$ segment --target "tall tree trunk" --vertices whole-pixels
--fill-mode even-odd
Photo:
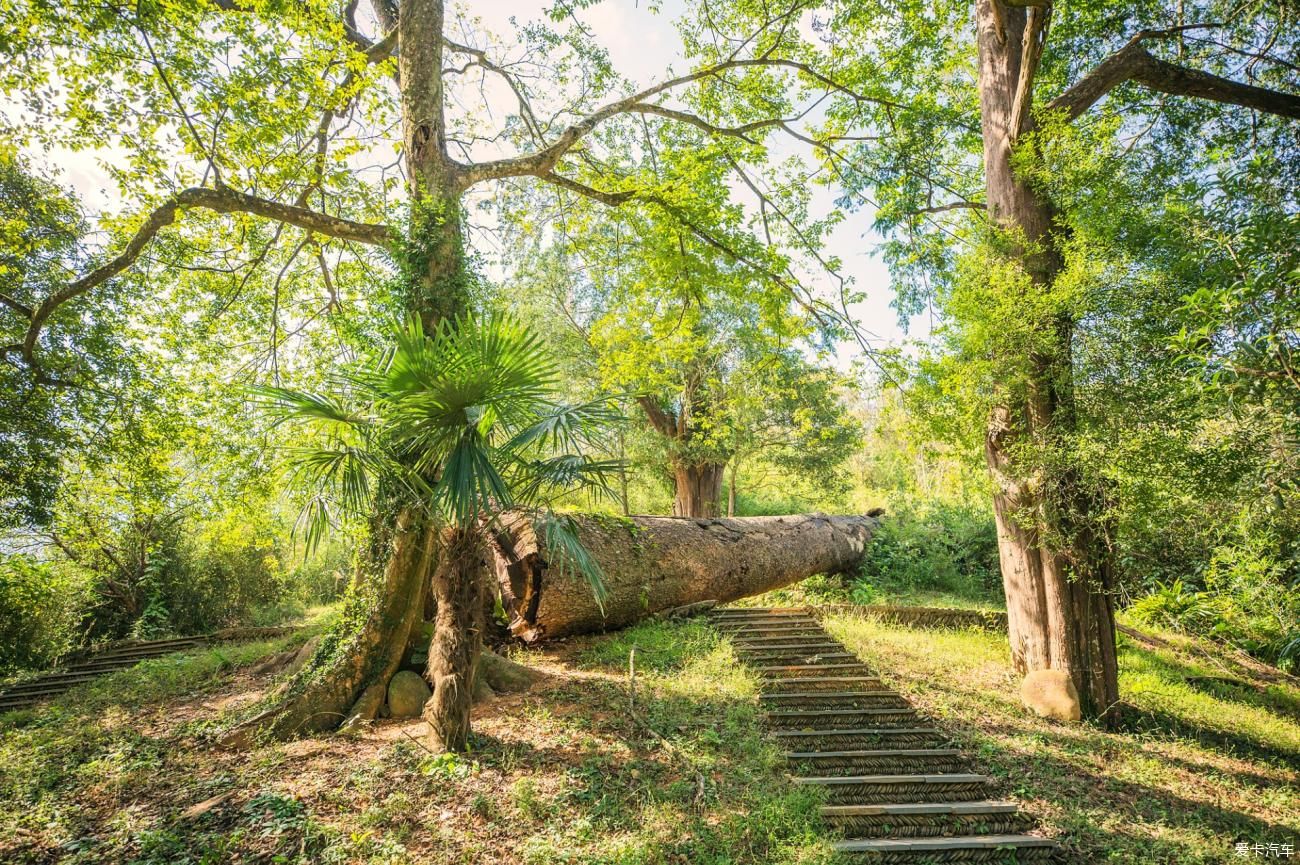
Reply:
[[[1110,562],[1105,544],[1092,531],[1095,502],[1082,488],[1076,473],[1034,455],[1074,431],[1070,345],[1073,323],[1061,317],[1035,324],[1050,335],[1051,346],[1028,360],[1023,380],[1004,386],[989,421],[985,443],[987,462],[994,481],[994,501],[1013,664],[1022,673],[1050,669],[1068,671],[1080,698],[1083,715],[1097,718],[1118,700]],[[977,0],[979,79],[987,202],[992,219],[1010,236],[1011,252],[1029,278],[1028,292],[1046,291],[1062,270],[1062,260],[1053,231],[1050,201],[1013,173],[1011,157],[1017,138],[1031,128],[1032,87],[1045,33],[1044,8],[1007,5],[1003,0]]]
[[[412,208],[405,263],[409,285],[408,310],[421,318],[427,331],[463,313],[468,299],[470,277],[465,257],[462,203],[465,181],[447,150],[442,77],[442,41],[444,8],[442,0],[403,0],[399,7],[399,77],[401,84],[404,135]],[[454,530],[445,533],[440,562],[433,571],[433,594],[436,605],[435,626],[429,652],[428,675],[434,691],[422,714],[430,726],[430,743],[437,748],[461,752],[467,747],[475,670],[482,643],[482,553],[472,531]]]
[[[437,606],[434,634],[429,652],[428,676],[433,686],[433,693],[422,712],[430,727],[429,739],[432,748],[451,751],[463,751],[467,748],[470,729],[470,713],[478,663],[483,641],[483,612],[485,607],[484,560],[485,552],[476,529],[453,529],[445,532],[440,561],[433,573],[432,587]]]
[[[678,461],[674,465],[675,497],[673,508],[673,516],[708,518],[719,517],[719,506],[725,469],[725,464],[713,463],[687,463]]]
[[[247,738],[251,730],[262,729],[279,736],[334,728],[343,721],[372,719],[385,700],[387,682],[397,669],[414,623],[420,620],[434,562],[443,547],[434,544],[437,529],[411,508],[395,509],[384,504],[373,514],[371,539],[358,564],[358,603],[365,607],[360,626],[337,635],[296,678],[284,700],[238,729],[238,738]],[[428,332],[464,312],[468,296],[469,274],[465,257],[462,203],[465,181],[458,166],[447,156],[442,77],[443,0],[404,0],[397,9],[399,82],[410,210],[409,228],[397,256],[406,312],[419,318]],[[481,636],[474,622],[480,614],[478,577],[453,562],[451,567],[438,565],[436,625],[430,652],[435,691],[425,714],[444,746],[463,749],[468,732],[468,688],[461,703],[460,685],[471,682]],[[385,26],[392,26],[391,15],[380,15]]]

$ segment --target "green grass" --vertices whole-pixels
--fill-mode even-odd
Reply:
[[[983,771],[999,779],[1003,793],[1021,800],[1049,833],[1059,837],[1072,861],[1119,863],[1222,863],[1237,861],[1235,842],[1297,843],[1300,839],[1300,689],[1292,682],[1260,682],[1232,660],[1190,643],[1149,646],[1121,637],[1121,695],[1128,705],[1122,730],[1110,734],[1092,726],[1062,725],[1036,718],[1021,707],[1004,634],[981,631],[919,631],[838,615],[827,620],[827,627],[944,727],[955,733]],[[1240,686],[1195,678],[1224,675],[1241,682]]]
[[[739,605],[760,606],[793,606],[839,604],[871,604],[905,606],[919,606],[985,610],[1005,610],[1005,601],[1001,596],[973,589],[960,590],[937,587],[916,587],[903,584],[886,583],[868,584],[861,578],[816,575],[793,585],[740,601]]]
[[[70,693],[53,706],[3,717],[0,729],[0,862],[136,863],[283,862],[468,863],[506,861],[530,865],[569,863],[821,863],[833,859],[813,793],[784,782],[781,757],[758,728],[754,681],[735,661],[728,646],[702,623],[647,624],[612,636],[575,641],[561,655],[520,651],[516,658],[548,674],[531,692],[488,702],[476,710],[474,752],[465,756],[433,756],[421,747],[419,722],[385,722],[369,733],[268,745],[243,754],[218,749],[210,734],[269,683],[250,676],[248,666],[289,644],[285,639],[174,656],[139,666]],[[636,645],[636,702],[629,702],[628,654]],[[198,816],[186,816],[186,809],[217,796],[220,800]]]

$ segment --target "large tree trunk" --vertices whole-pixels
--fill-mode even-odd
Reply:
[[[815,515],[706,519],[642,516],[627,518],[576,516],[581,541],[603,571],[608,595],[602,610],[586,580],[571,567],[546,561],[544,542],[540,542],[527,515],[512,515],[506,522],[510,543],[495,545],[491,554],[502,587],[503,603],[512,616],[511,631],[528,641],[622,627],[659,612],[702,601],[727,602],[785,586],[815,574],[847,572],[857,567],[878,521],[868,516],[831,516]]]
[[[387,683],[399,667],[412,629],[420,619],[423,592],[434,553],[435,534],[423,518],[410,509],[401,509],[392,514],[376,514],[368,541],[359,558],[355,588],[340,625],[323,641],[312,658],[263,712],[232,729],[222,740],[229,746],[246,746],[257,734],[281,738],[333,729],[346,723],[373,719],[385,700]]]
[[[1105,544],[1092,534],[1094,503],[1074,473],[1039,456],[1074,431],[1070,345],[1073,323],[1063,316],[1032,323],[1049,338],[1036,356],[1022,359],[1023,379],[1004,385],[987,427],[986,458],[995,486],[994,501],[1013,664],[1022,673],[1048,669],[1068,672],[1079,695],[1084,716],[1096,718],[1116,703],[1118,693],[1110,562]],[[1000,0],[978,0],[979,80],[988,208],[997,225],[1008,232],[1012,254],[1028,277],[1028,292],[1046,291],[1062,270],[1062,259],[1053,233],[1051,205],[1043,195],[1013,173],[1011,158],[1016,139],[1031,128],[1032,87],[1045,32],[1044,9],[1009,5]],[[1025,310],[1040,306],[1029,298]]]
[[[477,530],[449,530],[445,534],[439,563],[433,574],[433,591],[437,604],[434,634],[430,648],[427,674],[434,690],[422,714],[430,726],[430,746],[440,750],[463,751],[467,748],[476,671],[483,641],[484,581],[484,552]]]
[[[710,518],[719,516],[719,510],[725,465],[717,463],[692,463],[678,462],[674,465],[675,496],[673,511],[673,516]]]
[[[384,702],[387,683],[400,664],[414,622],[419,622],[434,560],[442,553],[433,543],[436,530],[410,511],[379,508],[372,519],[372,540],[359,565],[357,603],[362,611],[346,620],[292,683],[284,700],[241,727],[238,739],[257,729],[279,736],[334,728],[344,721],[372,719]],[[419,318],[428,332],[465,311],[470,278],[465,258],[462,204],[464,177],[447,155],[442,80],[444,0],[402,0],[394,22],[385,4],[377,4],[385,29],[398,26],[398,78],[401,100],[403,137],[411,212],[405,240],[394,252],[399,268],[399,296],[408,314]],[[460,564],[438,568],[436,628],[429,653],[435,692],[425,713],[440,740],[448,747],[463,748],[468,730],[468,695],[482,634],[472,624],[480,614],[478,579]]]

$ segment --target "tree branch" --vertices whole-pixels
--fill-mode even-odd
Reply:
[[[1133,81],[1158,92],[1231,104],[1285,117],[1300,118],[1300,96],[1241,83],[1169,62],[1153,56],[1143,44],[1147,39],[1167,37],[1189,29],[1219,26],[1206,23],[1159,31],[1144,31],[1137,34],[1122,48],[1103,61],[1092,71],[1047,105],[1047,111],[1064,111],[1067,121],[1077,119],[1114,88],[1127,81]]]
[[[663,410],[653,398],[643,395],[637,397],[637,401],[645,413],[653,428],[662,435],[674,439],[678,437],[676,418],[670,413]]]
[[[357,222],[223,188],[194,187],[183,190],[154,209],[119,254],[50,295],[31,312],[29,325],[20,352],[27,363],[33,364],[36,341],[44,324],[59,306],[93,289],[132,265],[159,231],[175,222],[179,211],[192,207],[208,209],[220,213],[249,213],[292,225],[327,236],[374,245],[389,245],[394,236],[388,226]]]
[[[803,74],[831,90],[845,94],[858,102],[871,102],[904,110],[906,105],[855,92],[802,62],[778,58],[760,58],[727,60],[665,81],[604,105],[564,129],[552,143],[532,153],[471,165],[458,164],[458,171],[466,187],[487,180],[521,176],[533,176],[545,178],[552,173],[565,154],[603,122],[619,115],[631,113],[654,113],[663,116],[681,115],[673,118],[697,124],[706,122],[698,118],[688,119],[687,114],[646,102],[650,98],[684,85],[719,75],[730,70],[749,68],[787,69]],[[772,120],[761,125],[779,125],[780,121]],[[763,127],[751,125],[751,130]]]

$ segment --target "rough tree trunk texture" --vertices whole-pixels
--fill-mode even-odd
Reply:
[[[358,565],[361,593],[354,602],[365,606],[365,618],[353,631],[337,632],[323,642],[317,653],[266,710],[239,725],[222,737],[224,745],[246,747],[258,735],[284,738],[332,729],[349,722],[373,719],[385,700],[387,683],[399,667],[412,629],[419,622],[423,604],[422,597],[434,551],[435,533],[410,510],[400,510],[390,522],[377,515],[371,537]]]
[[[434,691],[422,712],[429,725],[430,746],[436,750],[463,751],[467,748],[476,672],[483,643],[483,613],[485,605],[484,552],[476,530],[451,530],[446,533],[439,564],[434,570],[432,585],[437,607],[434,633],[429,651],[427,675]]]
[[[675,498],[673,508],[673,516],[710,518],[719,516],[719,507],[725,468],[724,464],[710,463],[690,464],[680,463],[674,464]]]
[[[1071,341],[1072,321],[1041,322],[1056,340],[1049,353],[1029,359],[1030,370],[1023,388],[1007,389],[990,418],[986,438],[986,458],[995,486],[994,502],[1013,664],[1022,673],[1051,669],[1067,671],[1076,687],[1085,717],[1098,717],[1119,700],[1109,558],[1104,544],[1076,528],[1085,524],[1093,503],[1088,497],[1065,491],[1077,489],[1076,479],[1043,476],[1047,470],[1017,462],[1018,448],[1073,430]],[[1062,271],[1062,258],[1053,233],[1051,202],[1013,173],[1011,157],[1017,138],[1031,127],[1033,80],[1041,56],[1045,11],[1041,8],[1010,5],[999,0],[977,0],[979,82],[988,211],[1000,226],[1015,233],[1021,248],[1014,251],[1031,280],[1030,291],[1045,290]]]
[[[623,518],[577,516],[580,540],[602,569],[609,594],[602,611],[585,579],[570,568],[559,568],[545,561],[544,545],[539,543],[526,516],[513,515],[505,521],[511,543],[494,545],[490,555],[502,586],[503,604],[512,616],[511,631],[528,642],[625,626],[659,612],[701,601],[728,602],[785,586],[815,574],[844,572],[856,568],[878,523],[873,517],[811,515],[702,519],[650,516]]]

